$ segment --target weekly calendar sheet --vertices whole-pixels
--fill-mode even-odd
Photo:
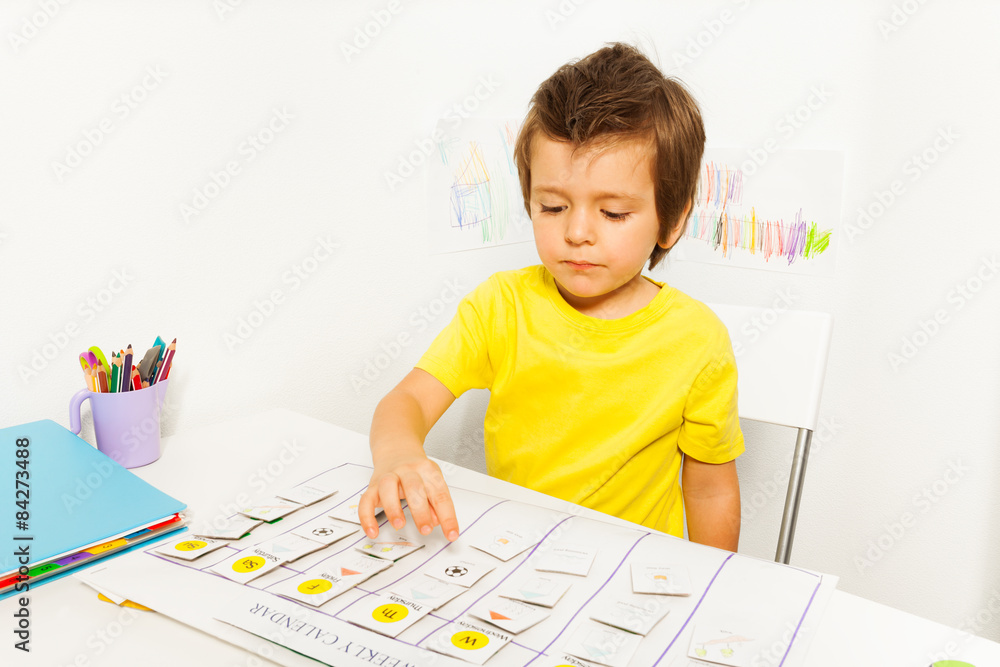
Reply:
[[[452,487],[462,535],[451,544],[438,531],[424,537],[409,524],[395,532],[380,514],[380,536],[369,540],[357,522],[357,502],[371,475],[370,467],[347,463],[292,483],[272,496],[258,498],[231,517],[196,517],[186,532],[78,576],[83,580],[251,650],[261,638],[290,650],[271,653],[268,658],[283,665],[364,664],[422,667],[449,665],[527,666],[600,665],[605,667],[722,665],[754,667],[802,664],[811,636],[836,585],[836,578],[708,548],[648,530],[584,517],[569,503],[563,512]]]

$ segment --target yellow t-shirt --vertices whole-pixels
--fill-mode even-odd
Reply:
[[[462,299],[452,322],[439,334],[417,365],[441,381],[457,397],[470,388],[488,388],[491,394],[484,425],[487,469],[490,475],[678,536],[683,535],[683,501],[679,481],[683,453],[703,462],[722,463],[735,459],[745,449],[737,414],[736,367],[727,329],[709,308],[673,288],[652,280],[661,290],[648,305],[622,319],[602,320],[579,313],[562,298],[551,274],[541,265],[495,274]]]

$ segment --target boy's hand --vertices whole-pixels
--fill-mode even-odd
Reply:
[[[452,499],[439,466],[422,454],[387,462],[375,470],[368,488],[361,496],[358,508],[361,526],[371,539],[378,535],[378,523],[375,517],[375,508],[381,506],[384,510],[390,524],[398,531],[406,524],[400,500],[405,497],[412,517],[421,534],[428,535],[438,524],[449,541],[458,539],[458,524]]]

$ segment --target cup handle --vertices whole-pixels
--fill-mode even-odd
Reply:
[[[75,434],[79,435],[82,427],[81,422],[81,412],[82,402],[90,398],[90,391],[87,389],[81,389],[71,398],[69,407],[70,417],[70,430]]]

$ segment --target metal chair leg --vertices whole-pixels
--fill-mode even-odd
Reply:
[[[804,479],[807,465],[810,446],[813,433],[810,429],[799,428],[790,471],[788,486],[776,552],[775,561],[785,564],[789,563]]]

